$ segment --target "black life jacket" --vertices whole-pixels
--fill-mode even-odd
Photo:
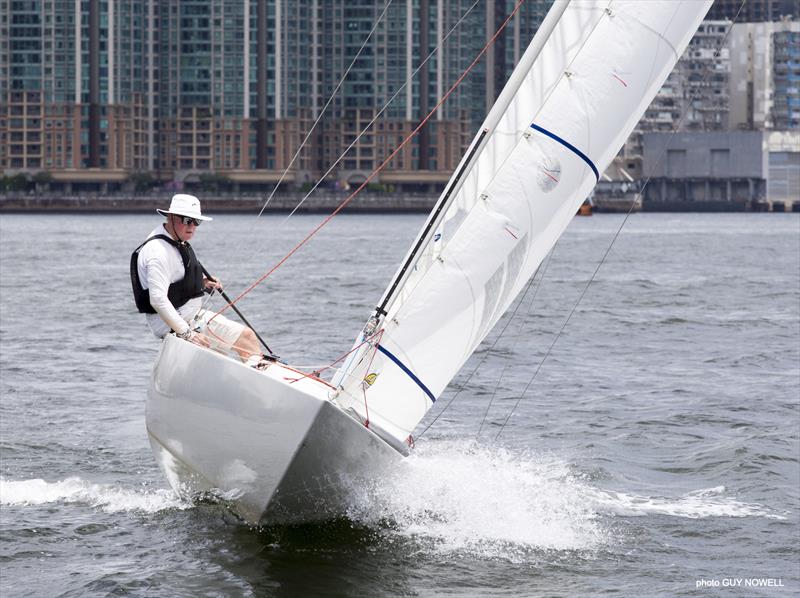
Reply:
[[[138,258],[140,250],[149,242],[159,238],[166,241],[178,249],[182,258],[185,271],[184,278],[169,285],[168,292],[168,299],[176,309],[180,307],[191,299],[202,296],[204,292],[203,273],[203,267],[197,259],[192,247],[187,242],[177,242],[167,235],[159,234],[149,238],[133,251],[131,256],[130,265],[130,273],[133,292],[136,305],[139,312],[151,314],[156,313],[150,302],[149,290],[142,287],[138,272]]]

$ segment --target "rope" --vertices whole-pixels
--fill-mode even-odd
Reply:
[[[375,343],[374,348],[365,372],[368,373],[371,368],[375,356],[378,350],[378,346],[383,335],[384,329],[380,329],[375,335],[379,337]],[[364,426],[369,429],[369,414],[367,397],[366,390],[366,386],[362,383],[362,390],[364,402],[365,414],[365,419]],[[366,378],[363,382],[366,383]]]
[[[394,157],[404,147],[408,144],[467,76],[505,28],[512,17],[516,14],[524,0],[518,0],[517,4],[492,37],[483,47],[473,61],[448,90],[433,108],[416,127],[380,165],[374,169],[361,185],[351,194],[330,214],[270,269],[225,306],[210,319],[212,320],[233,305],[259,285],[280,267],[312,238],[352,201],[369,183]]]
[[[324,115],[327,109],[343,84],[355,64],[361,55],[365,47],[385,15],[394,0],[388,0],[378,18],[349,65],[342,76],[331,94],[289,163],[281,174],[279,180],[273,188],[269,196],[264,204],[261,208],[251,226],[251,231],[273,198],[277,190],[303,149]],[[208,323],[237,300],[238,298],[224,307],[211,318]],[[208,330],[209,334],[214,337],[220,342],[227,345],[219,336]],[[207,304],[211,301],[211,296],[205,299],[201,308],[205,309]],[[323,179],[320,179],[315,186],[314,189],[320,184]],[[235,345],[229,345],[233,348],[236,349]]]
[[[347,352],[341,355],[332,362],[326,365],[314,366],[305,365],[303,366],[292,366],[293,369],[304,376],[302,377],[319,377],[319,374],[324,371],[333,368],[338,363],[359,349],[366,344],[370,344],[373,339],[380,334],[382,335],[383,329],[380,330],[367,337],[360,343]],[[306,373],[298,370],[301,368],[313,369],[312,373]]]
[[[544,357],[528,382],[501,426],[494,440],[496,442],[540,371],[576,310],[595,278],[628,220],[637,202],[643,195],[653,176],[648,176],[644,184],[632,202],[623,220],[605,251],[593,273],[561,327],[557,332]],[[672,141],[679,131],[688,113],[688,109],[685,109],[674,128],[667,142],[656,160],[657,165],[661,164]],[[728,30],[720,43],[720,47],[724,46],[731,31],[741,12],[746,0],[742,0],[739,8]],[[711,71],[707,70],[700,85],[705,83]],[[719,48],[715,53],[715,57],[719,57]]]
[[[284,221],[284,225],[297,211],[321,184],[341,161],[407,86],[421,69],[436,53],[440,51],[444,44],[481,0],[475,0],[437,45],[403,83],[401,87],[388,99],[380,110],[366,126],[361,130],[357,136],[291,211]],[[257,215],[253,225],[262,215],[274,196],[278,188],[325,113],[327,109],[362,52],[378,25],[385,15],[393,0],[389,0],[385,6],[381,14],[338,83],[328,100],[287,167],[283,171],[278,182]],[[328,366],[316,371],[320,372],[330,368],[337,360]],[[222,313],[227,307],[217,313]]]
[[[380,117],[403,90],[410,84],[414,77],[422,68],[436,53],[440,51],[443,45],[454,31],[458,28],[461,23],[471,12],[481,0],[476,0],[459,19],[443,38],[441,43],[436,46],[389,99],[367,125],[360,131],[358,135],[340,155],[337,159],[298,203],[284,220],[284,224],[289,220],[322,183],[347,154],[358,142],[361,138]]]

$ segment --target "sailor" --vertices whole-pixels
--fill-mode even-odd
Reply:
[[[171,331],[181,338],[203,346],[217,349],[232,347],[244,361],[259,362],[261,355],[258,340],[252,329],[202,307],[204,292],[211,292],[215,289],[223,290],[219,280],[205,276],[202,267],[189,243],[201,222],[213,220],[202,214],[198,197],[186,194],[175,194],[168,210],[156,209],[159,214],[166,217],[166,221],[154,229],[145,241],[132,253],[130,273],[135,301],[139,312],[145,313],[148,325],[157,337],[162,338]]]

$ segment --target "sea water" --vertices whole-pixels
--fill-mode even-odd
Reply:
[[[127,272],[130,253],[160,219],[155,215],[1,215],[0,227],[0,596],[399,596],[570,596],[617,592],[622,595],[798,595],[800,581],[800,214],[631,215],[608,251],[624,217],[610,214],[575,219],[518,303],[512,321],[502,320],[418,428],[416,450],[394,471],[359,488],[346,519],[326,524],[253,530],[213,500],[194,505],[175,498],[151,455],[144,426],[145,387],[159,345],[133,307]],[[320,367],[347,351],[423,221],[423,215],[341,215],[238,304],[283,360]],[[204,264],[236,294],[267,271],[323,218],[319,216],[220,216],[199,228],[194,244]]]

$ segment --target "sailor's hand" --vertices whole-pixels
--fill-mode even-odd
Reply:
[[[216,278],[212,278],[204,277],[204,285],[205,289],[223,291],[223,286],[220,280]]]
[[[193,343],[203,347],[209,348],[211,345],[210,339],[201,333],[193,331],[190,336],[188,340]]]

